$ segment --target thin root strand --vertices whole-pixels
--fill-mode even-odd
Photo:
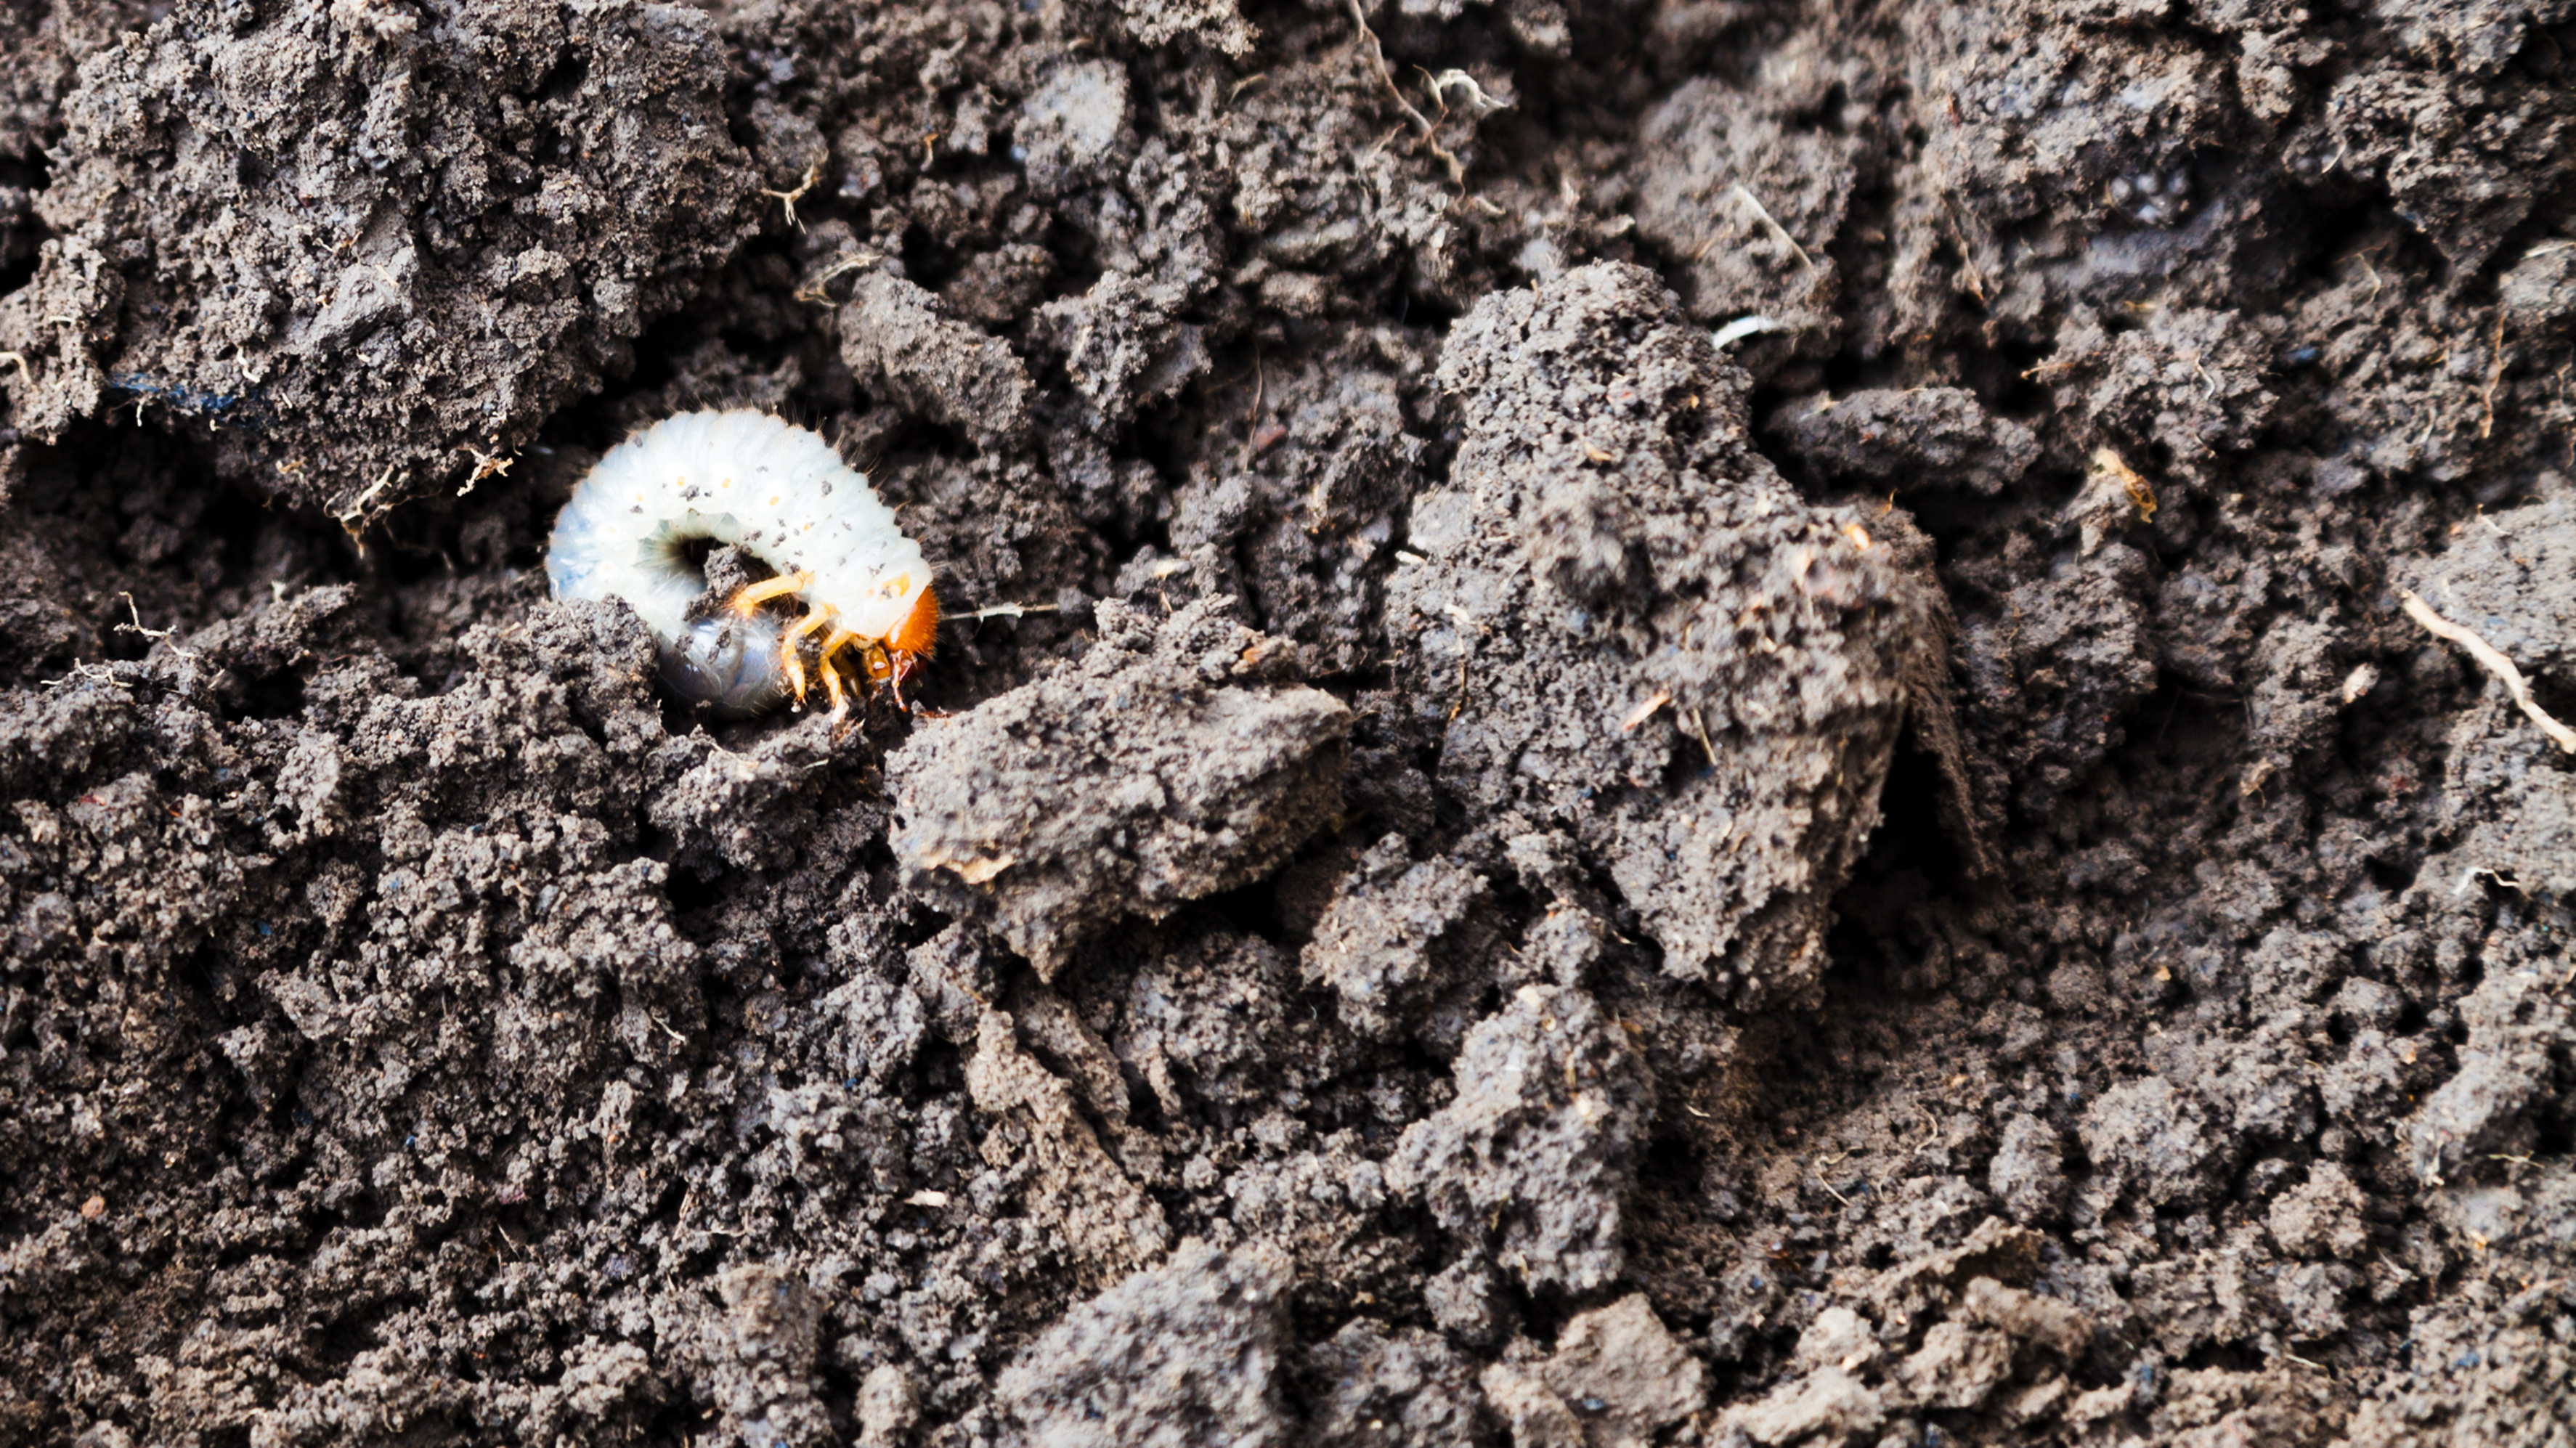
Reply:
[[[2431,634],[2462,647],[2503,682],[2517,706],[2538,725],[2561,751],[2576,755],[2576,731],[2552,717],[2534,701],[2524,676],[2511,660],[2470,629],[2446,620],[2412,591],[2401,587],[2397,592],[2404,611]]]
[[[1378,80],[1404,116],[1415,128],[1425,149],[1445,165],[1453,185],[1464,191],[1466,169],[1456,156],[1440,145],[1434,122],[1410,102],[1396,83],[1387,63],[1377,35],[1367,22],[1361,0],[1347,0],[1360,40],[1365,42],[1365,54]]]

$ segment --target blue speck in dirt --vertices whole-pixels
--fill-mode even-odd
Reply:
[[[164,383],[142,373],[124,373],[109,378],[109,386],[130,396],[158,401],[180,412],[198,416],[221,417],[252,399],[244,394],[217,392],[180,383]]]

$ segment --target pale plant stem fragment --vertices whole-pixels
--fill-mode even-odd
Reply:
[[[1619,727],[1621,733],[1632,732],[1673,699],[1669,689],[1659,689],[1621,720]]]
[[[2495,397],[2507,360],[2504,344],[2505,322],[2503,311],[2499,307],[2491,343],[2491,355],[2489,372],[2481,392],[2483,411],[2479,434],[2482,441],[2491,437],[2495,421]]]
[[[1716,330],[1712,338],[1714,346],[1722,350],[1747,337],[1765,333],[1798,331],[1793,325],[1765,316],[1756,314],[1739,318]]]
[[[796,212],[797,202],[810,192],[819,179],[823,158],[817,158],[806,168],[798,185],[792,190],[784,191],[767,188],[761,188],[761,195],[782,201],[785,222],[801,231],[805,229]]]
[[[1416,129],[1425,148],[1447,168],[1453,185],[1464,188],[1465,176],[1463,164],[1437,141],[1435,124],[1407,99],[1393,78],[1377,36],[1366,20],[1362,0],[1347,0],[1360,39],[1364,42],[1364,52],[1378,80],[1404,116]]]
[[[1730,195],[1744,201],[1775,239],[1784,244],[1803,266],[1811,271],[1816,269],[1816,264],[1795,239],[1742,183],[1736,183],[1730,187]]]
[[[2526,679],[2512,661],[2470,629],[2444,619],[2410,589],[2399,588],[2398,595],[2405,612],[2429,632],[2464,649],[2501,680],[2518,707],[2535,722],[2564,753],[2576,754],[2576,731],[2552,717],[2532,699]]]
[[[153,642],[164,643],[175,656],[192,660],[198,657],[197,652],[169,641],[174,633],[172,628],[153,629],[142,624],[138,607],[130,591],[124,591],[120,594],[128,605],[131,622],[115,625],[115,631],[135,634]]]
[[[843,276],[876,264],[882,260],[881,256],[868,252],[857,252],[839,258],[821,273],[793,294],[793,300],[822,305],[838,305],[826,290],[828,284]]]
[[[1030,615],[1049,614],[1059,612],[1059,604],[1032,604],[1000,603],[986,606],[980,609],[954,616],[960,621],[969,621],[995,617],[1017,618]]]

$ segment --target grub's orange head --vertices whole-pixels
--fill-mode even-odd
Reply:
[[[935,650],[940,614],[934,587],[924,586],[904,620],[884,641],[898,680],[907,677]]]

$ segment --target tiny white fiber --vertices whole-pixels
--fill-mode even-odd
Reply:
[[[666,678],[685,691],[747,713],[775,700],[781,669],[802,687],[795,636],[827,624],[821,668],[841,641],[926,653],[918,607],[936,628],[931,571],[918,545],[903,534],[892,511],[822,436],[759,411],[733,410],[682,414],[660,421],[611,450],[580,483],[554,526],[547,559],[548,580],[559,598],[625,599],[663,648]],[[792,581],[811,613],[782,646],[762,617],[690,621],[686,614],[706,585],[685,549],[700,539],[737,546]],[[706,656],[725,649],[721,684],[708,681]]]

